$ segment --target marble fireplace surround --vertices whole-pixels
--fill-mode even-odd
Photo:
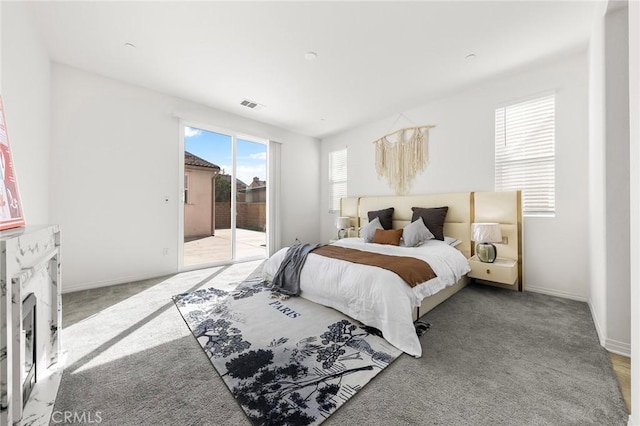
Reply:
[[[60,235],[59,227],[55,225],[33,226],[0,232],[0,326],[2,330],[0,341],[0,425],[48,425],[62,372],[60,332],[61,322],[61,296]],[[36,306],[36,356],[37,360],[36,383],[29,399],[23,409],[23,369],[25,353],[21,351],[22,341],[22,302],[30,293],[34,293],[37,299]]]

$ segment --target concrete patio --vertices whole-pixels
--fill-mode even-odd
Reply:
[[[232,254],[231,229],[216,229],[215,236],[211,236],[193,240],[184,243],[184,259],[183,266],[187,267],[231,260]],[[266,258],[266,233],[242,229],[236,229],[236,260],[259,257]]]

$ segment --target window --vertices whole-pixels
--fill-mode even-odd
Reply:
[[[344,149],[330,152],[329,155],[329,212],[338,212],[340,209],[340,199],[347,196],[347,148]]]
[[[496,109],[495,118],[495,190],[522,190],[522,207],[524,215],[553,215],[555,211],[555,94],[550,94],[541,97]]]

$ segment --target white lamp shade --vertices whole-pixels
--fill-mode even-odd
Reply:
[[[338,217],[337,221],[336,222],[336,226],[338,230],[350,228],[350,217]]]
[[[495,243],[499,243],[502,241],[502,237],[499,223],[472,223],[472,240],[478,243],[487,242]]]

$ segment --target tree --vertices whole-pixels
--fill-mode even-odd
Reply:
[[[258,373],[261,368],[270,364],[273,359],[273,353],[270,351],[260,349],[256,351],[253,350],[246,353],[242,354],[226,363],[227,373],[233,377],[241,379],[245,379],[253,376]]]
[[[231,322],[221,319],[214,320],[208,319],[198,325],[192,332],[196,338],[206,337],[207,341],[203,347],[210,356],[214,358],[227,357],[235,353],[239,353],[249,348],[251,344],[243,339],[240,330],[231,326]]]
[[[221,173],[215,176],[215,202],[229,202],[231,199],[231,185],[230,176],[224,174],[224,170],[222,170]]]

